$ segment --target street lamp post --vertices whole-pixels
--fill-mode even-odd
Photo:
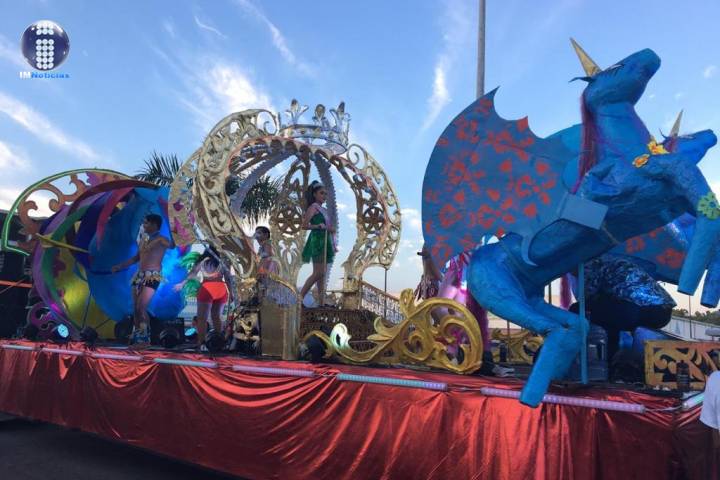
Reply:
[[[485,20],[486,4],[485,0],[479,0],[479,12],[478,35],[477,67],[476,90],[476,98],[480,98],[484,93],[485,54]]]

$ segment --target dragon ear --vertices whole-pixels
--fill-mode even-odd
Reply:
[[[573,38],[570,38],[571,43],[578,57],[587,76],[591,77],[602,71],[602,70],[580,46]]]
[[[678,115],[674,123],[669,135],[671,138],[680,136],[679,135],[680,127],[682,119],[683,114],[683,110],[681,110]]]
[[[582,77],[576,77],[572,78],[569,82],[572,82],[578,80],[584,81],[588,83],[590,83],[595,80],[594,79],[593,77],[586,76]]]

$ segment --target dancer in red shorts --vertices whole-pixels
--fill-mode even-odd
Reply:
[[[201,255],[189,273],[187,279],[175,286],[175,290],[181,290],[189,279],[202,277],[201,284],[197,293],[197,340],[201,351],[207,351],[205,344],[208,316],[212,321],[213,329],[217,332],[221,332],[221,314],[224,306],[227,302],[229,295],[225,277],[225,271],[214,248],[210,247]]]

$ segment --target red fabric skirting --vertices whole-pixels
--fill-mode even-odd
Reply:
[[[484,386],[520,389],[519,382],[397,369],[377,369],[343,366],[313,366],[298,362],[258,361],[221,357],[218,369],[160,364],[151,361],[156,357],[209,360],[195,355],[143,351],[144,360],[136,362],[0,348],[0,411],[76,428],[249,479],[372,479],[383,478],[410,479],[519,479],[546,478],[550,479],[711,478],[710,431],[698,423],[699,409],[684,413],[674,410],[635,414],[547,404],[531,410],[515,400],[484,396],[476,390]],[[445,382],[454,387],[447,392],[342,381],[333,376],[339,372]],[[623,390],[587,389],[581,393],[585,397],[643,404],[654,410],[677,406],[677,402]],[[244,373],[231,370],[232,365],[311,369],[324,376],[309,378]],[[96,349],[102,353],[124,354],[112,349]],[[80,343],[69,348],[85,350]]]

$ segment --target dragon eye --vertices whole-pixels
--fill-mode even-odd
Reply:
[[[614,71],[624,66],[622,65],[624,64],[615,64],[611,66],[606,68],[605,70],[606,72],[613,71]]]

